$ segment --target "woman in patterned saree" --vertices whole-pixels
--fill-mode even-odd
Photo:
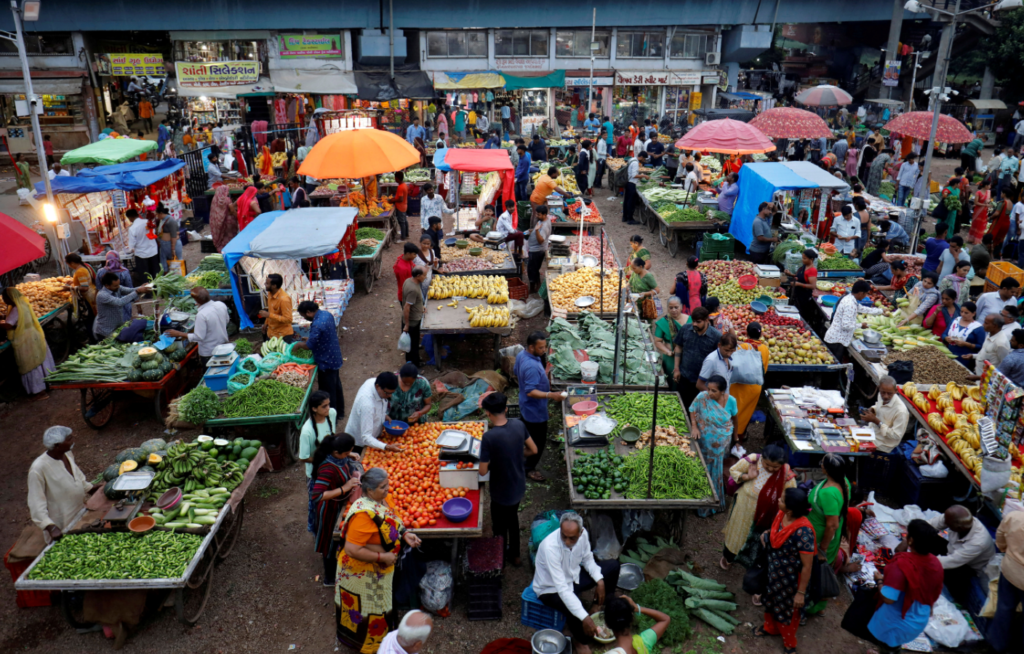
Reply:
[[[356,442],[349,433],[336,436],[327,436],[321,441],[312,457],[312,467],[314,475],[309,482],[309,509],[308,530],[315,535],[316,552],[322,555],[324,564],[323,586],[334,587],[336,579],[337,555],[333,535],[339,519],[351,496],[351,492],[359,482],[361,467],[349,457]]]
[[[394,503],[388,495],[388,474],[381,468],[371,468],[361,476],[362,497],[355,501],[347,513],[342,530],[343,549],[340,554],[335,597],[337,621],[337,637],[339,642],[365,654],[374,654],[389,631],[397,627],[397,622],[392,600],[392,585],[396,562],[403,542],[410,547],[419,547],[421,539],[406,529],[394,511]]]

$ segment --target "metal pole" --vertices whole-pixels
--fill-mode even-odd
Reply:
[[[887,59],[897,60],[901,58],[898,52],[899,37],[901,32],[904,9],[904,0],[893,0],[893,6],[888,38],[886,49],[883,55],[882,64],[883,77],[887,63]],[[891,98],[893,87],[885,87],[886,91],[885,98]]]
[[[916,70],[919,64],[920,51],[914,52],[914,58],[911,83],[910,88],[910,95],[907,104],[907,111],[913,111],[914,103],[914,91],[916,84]]]
[[[591,59],[590,76],[588,86],[588,104],[587,113],[589,114],[593,109],[593,80],[595,61],[595,55],[592,46],[596,37],[596,6],[593,10],[592,27],[592,36],[591,41],[588,47],[591,53]]]
[[[600,277],[600,291],[601,295],[600,302],[600,311],[602,315],[604,313],[603,300],[604,266],[603,253],[604,255],[604,230],[602,227],[600,238],[600,247],[601,259],[599,263]],[[582,243],[581,241],[580,256],[582,256]]]
[[[956,20],[959,13],[961,0],[956,0],[954,11],[950,16],[950,22],[943,30],[941,41],[946,43],[940,44],[939,56],[945,58],[937,61],[937,66],[941,65],[941,72],[937,69],[936,82],[932,88],[938,90],[931,95],[934,103],[933,116],[927,148],[925,161],[921,176],[924,182],[924,189],[923,198],[930,198],[930,188],[929,175],[934,152],[934,146],[942,103],[941,98],[945,85],[949,62],[951,55],[952,47],[955,36]],[[914,238],[915,248],[918,236],[915,232]]]
[[[390,79],[394,80],[394,36],[393,29],[394,31],[393,10],[393,0],[389,0],[389,38],[390,60]]]
[[[654,455],[656,443],[657,410],[660,386],[660,376],[656,376],[655,380],[654,397],[652,409],[652,419],[650,445],[649,466],[649,475],[647,495],[647,499],[652,499]]]

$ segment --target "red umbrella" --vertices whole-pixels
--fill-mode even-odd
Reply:
[[[800,139],[827,138],[832,136],[832,131],[821,117],[809,111],[795,108],[774,108],[761,113],[749,122],[771,138],[793,138]]]
[[[45,255],[44,238],[15,219],[0,212],[0,274],[8,272]]]
[[[805,90],[799,93],[795,98],[796,102],[811,106],[834,106],[850,104],[854,101],[849,93],[833,85],[820,85]]]
[[[890,132],[923,140],[927,142],[930,137],[932,124],[934,116],[930,111],[905,112],[890,121],[883,127]],[[951,116],[944,114],[940,114],[936,137],[937,142],[950,144],[965,143],[972,141],[974,137],[970,131],[958,120]]]
[[[769,152],[775,150],[775,146],[762,131],[745,122],[725,118],[703,122],[688,131],[674,146],[686,150],[694,150],[730,154],[749,154]]]

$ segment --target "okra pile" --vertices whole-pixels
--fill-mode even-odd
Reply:
[[[31,580],[99,580],[122,579],[168,579],[181,577],[202,543],[203,536],[160,531],[152,531],[142,534],[124,532],[67,534],[48,550],[29,575]]]

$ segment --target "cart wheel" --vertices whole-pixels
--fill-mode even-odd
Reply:
[[[60,591],[60,601],[61,613],[69,625],[76,630],[84,630],[91,629],[95,623],[85,622],[83,616],[83,605],[84,593],[78,592]]]
[[[208,548],[203,555],[190,576],[186,581],[186,588],[195,590],[201,587],[209,574],[210,574],[214,566],[216,558],[214,552]]]
[[[377,258],[373,265],[373,275],[374,279],[379,279],[381,275],[382,271],[382,258]]]
[[[644,221],[650,233],[653,233],[657,230],[658,220],[652,211],[648,211],[644,210],[642,214],[644,217]]]
[[[299,461],[299,435],[300,433],[293,423],[289,422],[286,425],[285,444],[289,455],[294,462]]]
[[[178,620],[183,624],[190,627],[196,624],[204,609],[209,597],[212,586],[213,570],[214,564],[211,562],[203,580],[195,588],[187,584],[186,587],[175,589],[174,604]]]
[[[55,317],[43,327],[44,334],[54,360],[57,363],[63,362],[67,358],[70,348],[70,334],[68,323],[64,318],[59,317]]]
[[[680,240],[679,235],[675,232],[671,232],[668,236],[668,245],[667,243],[668,251],[674,259],[677,255],[680,248]]]
[[[245,506],[244,497],[229,518],[225,518],[225,521],[221,525],[215,540],[217,547],[217,561],[224,561],[232,551],[237,541],[244,520]]]
[[[363,267],[363,276],[364,286],[366,294],[369,294],[372,290],[375,279],[376,279],[373,274],[373,264],[365,264]]]
[[[115,400],[115,391],[101,390],[91,388],[81,389],[81,399],[80,403],[82,416],[87,425],[94,429],[100,429],[108,423],[114,412]]]
[[[668,246],[669,235],[669,231],[666,225],[662,224],[659,224],[659,241],[662,246]]]

